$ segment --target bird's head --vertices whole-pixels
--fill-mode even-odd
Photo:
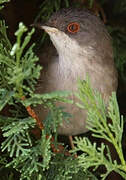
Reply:
[[[52,15],[51,17],[45,25],[37,24],[37,25],[48,33],[54,45],[59,53],[69,52],[74,53],[80,53],[80,54],[87,50],[87,48],[90,48],[90,50],[94,48],[99,45],[99,47],[101,42],[108,36],[108,34],[103,24],[98,17],[97,17],[87,10],[85,9],[77,9],[67,8],[69,9],[64,9],[60,10]]]

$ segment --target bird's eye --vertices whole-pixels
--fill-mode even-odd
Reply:
[[[70,23],[67,27],[68,32],[72,33],[76,33],[77,32],[80,30],[80,27],[79,23],[75,22],[71,22],[73,23]]]

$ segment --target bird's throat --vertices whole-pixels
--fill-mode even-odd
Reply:
[[[64,79],[69,79],[78,81],[77,80],[79,77],[80,79],[82,75],[84,77],[85,72],[84,63],[84,59],[80,59],[77,54],[71,53],[59,53],[59,58],[58,69],[60,73]],[[84,72],[84,74],[81,73]]]

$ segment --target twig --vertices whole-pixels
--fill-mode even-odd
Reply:
[[[35,119],[36,121],[37,126],[41,129],[40,130],[44,129],[44,126],[42,122],[38,117],[34,110],[29,106],[27,106],[26,109],[29,115]],[[57,149],[56,149],[53,142],[54,142],[54,137],[52,137],[51,140],[52,144],[51,142],[51,147],[54,153],[59,153],[63,152],[63,150],[66,156],[70,156],[71,154],[67,151],[65,151],[64,150],[64,146],[60,145],[59,144]],[[25,96],[21,96],[23,97],[20,99],[25,100]],[[46,135],[47,140],[49,137],[49,135]]]

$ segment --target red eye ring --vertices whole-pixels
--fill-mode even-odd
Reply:
[[[67,27],[68,32],[73,33],[75,33],[79,31],[80,30],[80,26],[77,22],[74,22],[70,23]]]

